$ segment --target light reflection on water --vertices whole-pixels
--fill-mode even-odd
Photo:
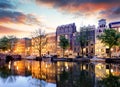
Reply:
[[[18,61],[6,63],[4,61],[0,61],[0,87],[99,87],[97,83],[98,83],[98,80],[104,77],[108,74],[112,73],[114,75],[120,75],[120,64],[115,64],[97,63],[83,63],[65,62],[59,62],[55,63],[47,62],[33,61],[21,60],[23,61]]]

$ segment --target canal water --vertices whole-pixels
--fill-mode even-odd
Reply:
[[[87,63],[69,62],[44,62],[27,60],[24,60],[20,61],[16,61],[5,63],[4,61],[0,61],[0,87],[102,87],[104,84],[104,87],[120,87],[120,76],[119,78],[120,72],[120,64],[115,64],[97,63]],[[106,84],[105,82],[106,80]],[[109,86],[110,85],[112,86]]]

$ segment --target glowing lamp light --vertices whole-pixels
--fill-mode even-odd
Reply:
[[[66,67],[67,71],[69,68],[67,65]]]
[[[84,47],[83,51],[85,52],[86,49]]]
[[[111,51],[113,51],[113,48],[111,48]]]
[[[111,72],[113,72],[113,69],[111,69]]]
[[[8,51],[5,51],[5,53],[8,53]]]
[[[17,65],[17,71],[19,69]]]
[[[28,66],[28,71],[30,68],[30,66]]]
[[[99,49],[99,52],[101,52],[101,49]]]
[[[87,67],[83,66],[83,70],[86,70],[86,68]]]
[[[8,68],[11,69],[11,67],[12,66],[8,65]]]
[[[46,63],[46,69],[48,67]]]

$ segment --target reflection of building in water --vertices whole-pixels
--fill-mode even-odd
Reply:
[[[56,73],[55,75],[55,65],[53,63],[41,62],[32,62],[32,68],[31,73],[32,71],[32,76],[38,79],[42,79],[48,82],[56,83],[54,82],[56,82],[55,77]]]
[[[112,64],[110,70],[111,71],[113,75],[120,75],[120,64]],[[109,66],[110,66],[110,65],[109,64]]]
[[[102,77],[103,77],[110,72],[114,75],[120,75],[120,65],[116,64],[111,64],[99,63],[95,64],[91,63],[82,63],[66,62],[62,62],[52,63],[48,62],[30,61],[16,61],[12,63],[9,62],[8,67],[13,73],[11,74],[16,75],[21,75],[25,76],[32,75],[33,78],[41,79],[47,82],[54,83],[56,83],[57,87],[79,87],[77,86],[84,87],[97,87],[97,80],[98,80]],[[86,83],[88,84],[85,84]]]
[[[95,65],[95,73],[97,78],[100,78],[105,76],[106,72],[106,66],[104,64],[100,63],[96,64]]]
[[[30,66],[29,62],[25,61],[16,61],[12,64],[10,62],[8,66],[10,69],[10,65],[12,65],[11,68],[12,69],[13,69],[15,74],[20,75],[26,76],[31,75],[31,73],[29,69],[30,69],[29,66]]]
[[[99,78],[103,77],[111,72],[113,75],[120,75],[120,66],[117,64],[113,64],[109,65],[111,64],[107,64],[103,63],[105,64],[101,63],[99,63],[95,65],[95,73],[97,78]]]
[[[57,80],[56,78],[57,84],[56,82],[57,86],[58,87],[79,87],[77,86],[84,87],[93,87],[94,85],[94,72],[93,74],[94,70],[94,66],[88,65],[90,64],[86,64],[80,63],[82,64],[72,63],[65,63],[59,62],[61,63],[57,63]],[[87,84],[84,83],[86,82]]]
[[[108,64],[102,63],[99,63],[95,64],[95,73],[96,77],[95,75],[96,79],[95,77],[96,81],[95,86],[97,87],[97,81],[106,76],[107,74],[108,76],[111,72],[113,75],[119,76],[120,74],[120,65],[116,64]]]
[[[15,73],[20,75],[24,75],[28,74],[29,71],[31,73],[33,78],[41,79],[47,81],[47,82],[56,83],[55,76],[56,75],[55,72],[55,65],[52,63],[43,62],[35,61],[32,62],[28,61],[16,61],[18,62],[14,62],[14,65]]]

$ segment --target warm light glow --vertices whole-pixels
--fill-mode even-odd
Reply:
[[[101,52],[101,49],[99,49],[99,52]]]
[[[113,69],[111,69],[111,72],[113,72]]]
[[[16,62],[14,62],[14,66],[16,66]]]
[[[120,28],[118,28],[119,33],[120,32]]]
[[[8,66],[9,69],[11,69],[10,63]]]
[[[113,51],[113,48],[111,48],[111,51]]]
[[[109,48],[109,46],[106,46],[106,48]]]
[[[83,66],[83,70],[86,70],[86,66]]]
[[[28,70],[30,70],[30,66],[28,66]]]
[[[84,47],[83,51],[85,52],[86,50]]]
[[[109,69],[106,69],[106,74],[109,74]]]
[[[48,67],[46,63],[46,69]]]
[[[8,53],[8,51],[5,51],[5,53]]]
[[[17,65],[17,71],[19,69]]]
[[[69,68],[67,65],[66,67],[67,71]]]

